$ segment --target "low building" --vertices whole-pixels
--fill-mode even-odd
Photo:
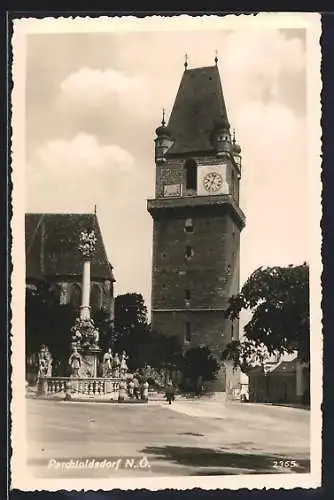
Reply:
[[[43,213],[27,213],[25,217],[26,261],[26,283],[27,287],[33,287],[42,282],[48,283],[53,290],[60,304],[70,304],[79,309],[81,302],[82,259],[78,248],[80,232],[87,230],[94,230],[97,239],[95,255],[91,263],[91,297],[90,302],[93,310],[103,309],[109,316],[111,323],[114,318],[114,279],[113,268],[108,259],[100,228],[96,214],[65,214]]]
[[[304,363],[299,360],[296,352],[291,355],[287,355],[270,359],[262,366],[256,366],[248,373],[249,385],[248,389],[250,402],[274,403],[289,404],[301,404],[308,405],[310,402],[310,368],[309,363]]]

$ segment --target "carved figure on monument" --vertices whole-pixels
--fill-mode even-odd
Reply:
[[[79,377],[79,370],[81,366],[81,357],[78,351],[76,346],[74,346],[73,349],[72,353],[69,359],[69,364],[71,368],[71,377]]]
[[[120,376],[120,361],[118,353],[115,353],[113,360],[113,376],[117,378]]]
[[[113,354],[111,348],[109,348],[107,352],[104,354],[103,359],[103,377],[110,377],[112,374],[113,358]]]
[[[120,367],[120,372],[122,377],[126,377],[125,376],[128,370],[127,361],[128,357],[125,351],[123,351],[121,356]]]
[[[71,329],[72,335],[72,342],[76,344],[85,349],[98,349],[99,333],[93,322],[92,318],[86,319],[79,318],[76,319],[75,324]]]
[[[79,250],[81,252],[82,256],[85,260],[90,260],[93,258],[95,251],[96,243],[97,241],[94,230],[93,230],[89,232],[87,231],[83,231],[80,233]]]
[[[39,353],[38,354],[38,361],[39,365],[38,376],[40,377],[51,376],[52,368],[52,357],[50,352],[47,346],[43,345],[42,346]]]

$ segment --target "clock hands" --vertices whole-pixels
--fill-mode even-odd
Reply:
[[[216,172],[210,172],[205,176],[204,181],[204,185],[206,190],[209,191],[216,191],[220,188],[222,181],[222,179],[220,175]]]

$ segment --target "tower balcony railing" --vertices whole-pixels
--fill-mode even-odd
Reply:
[[[231,195],[227,194],[219,194],[221,195],[201,196],[189,196],[174,198],[163,198],[147,199],[147,211],[153,216],[158,212],[171,209],[175,210],[179,210],[191,208],[198,208],[213,207],[224,210],[227,208],[231,209],[237,220],[241,228],[245,226],[245,215]]]

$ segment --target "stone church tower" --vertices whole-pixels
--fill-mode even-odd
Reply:
[[[156,175],[155,199],[148,200],[147,208],[153,219],[152,327],[167,335],[178,335],[185,346],[208,345],[219,359],[224,346],[230,341],[239,337],[239,322],[225,319],[224,314],[230,296],[239,292],[239,255],[240,233],[245,223],[245,217],[239,206],[239,188],[241,176],[241,149],[231,134],[216,57],[214,66],[188,69],[187,62],[167,127],[163,116],[162,125],[156,130],[155,149]],[[218,390],[227,390],[224,379]]]

